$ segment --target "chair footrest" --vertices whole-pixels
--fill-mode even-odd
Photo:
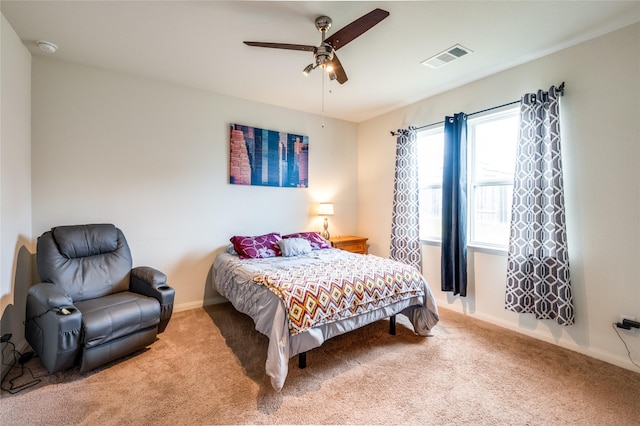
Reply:
[[[83,349],[82,362],[80,372],[86,372],[108,362],[115,360],[136,351],[144,348],[152,343],[156,340],[157,330],[157,325],[148,329],[138,331],[138,332],[108,342],[99,346]]]
[[[156,326],[160,320],[160,303],[154,298],[127,291],[123,291],[98,298],[75,303],[82,314],[82,324],[84,335],[84,346],[88,348],[100,345],[141,330]]]

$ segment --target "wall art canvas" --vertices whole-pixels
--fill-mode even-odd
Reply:
[[[308,187],[308,136],[299,135],[247,126],[239,124],[230,124],[230,184],[304,188]]]

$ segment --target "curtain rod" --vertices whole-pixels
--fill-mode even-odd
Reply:
[[[511,105],[516,104],[521,102],[521,100],[518,100],[510,102],[501,105],[492,107],[471,113],[467,114],[467,116],[471,116],[482,113],[501,108]],[[418,127],[415,127],[414,130],[419,130],[430,127],[446,123],[444,120],[442,121],[436,122]],[[565,82],[562,82],[558,88],[560,93],[560,97],[564,95],[564,90]],[[396,136],[406,130],[404,129],[398,129],[398,132],[390,131],[392,136]]]

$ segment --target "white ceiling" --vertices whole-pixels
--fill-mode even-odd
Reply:
[[[324,115],[358,122],[636,22],[640,21],[640,1],[387,1],[383,2],[355,1],[296,2],[242,1],[20,1],[2,0],[0,7],[3,14],[32,53],[75,63],[134,74],[224,94],[322,115],[324,93]],[[389,17],[337,52],[350,80],[343,85],[327,80],[318,69],[305,78],[301,71],[313,58],[309,52],[250,47],[243,44],[243,40],[318,45],[322,35],[313,27],[316,16],[327,15],[334,20],[331,34],[375,8],[390,11]],[[475,52],[436,70],[425,67],[420,62],[458,43]],[[35,40],[47,40],[60,46],[53,56],[40,51],[35,44]]]

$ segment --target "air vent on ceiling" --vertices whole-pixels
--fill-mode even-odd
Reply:
[[[472,52],[471,50],[460,45],[457,44],[436,55],[421,62],[424,65],[433,68],[438,68],[444,66],[452,61]]]

